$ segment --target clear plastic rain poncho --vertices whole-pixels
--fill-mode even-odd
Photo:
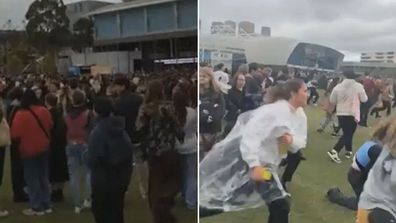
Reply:
[[[235,211],[250,208],[256,208],[276,200],[290,195],[284,190],[277,173],[279,164],[283,158],[278,146],[277,138],[290,131],[293,119],[293,113],[287,101],[278,101],[276,103],[262,106],[255,110],[244,113],[240,115],[233,129],[225,139],[215,145],[200,164],[200,205],[202,208],[226,211]],[[260,165],[268,167],[272,174],[272,180],[264,182],[257,182],[250,179],[250,169],[246,160],[249,155],[255,157],[259,157]],[[240,152],[245,143],[249,143],[255,141],[259,142],[259,153],[246,154],[246,151]],[[259,135],[257,139],[244,142],[246,134],[253,131],[254,135]],[[258,145],[254,143],[250,145]]]

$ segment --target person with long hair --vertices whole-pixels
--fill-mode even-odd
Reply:
[[[389,80],[385,80],[383,85],[380,91],[381,91],[380,98],[380,102],[381,106],[375,107],[372,109],[370,115],[375,115],[376,118],[380,118],[379,112],[386,110],[386,114],[388,117],[391,113],[392,106],[391,103],[394,96],[392,94],[392,89],[391,91],[392,86]]]
[[[270,213],[268,223],[288,223],[290,205],[288,199],[288,195],[282,185],[277,172],[282,159],[288,152],[301,147],[303,143],[300,139],[298,130],[293,123],[298,116],[298,109],[306,105],[307,99],[307,87],[301,79],[291,79],[286,82],[283,88],[282,99],[270,104],[264,105],[253,111],[241,114],[237,122],[236,126],[224,140],[215,145],[214,149],[210,151],[200,164],[200,204],[203,209],[209,209],[224,211],[241,210],[247,208],[259,207],[265,203],[268,207]]]
[[[197,116],[198,116],[196,108],[191,107],[191,103],[188,95],[184,94],[186,93],[180,89],[180,90],[173,92],[173,102],[176,116],[180,125],[183,126],[184,136],[184,143],[177,145],[178,150],[181,155],[182,162],[183,178],[182,193],[186,204],[188,208],[192,210],[196,208],[197,204],[197,138]]]
[[[228,92],[228,94],[226,98],[226,110],[227,110],[225,118],[226,124],[225,126],[223,135],[226,136],[231,130],[235,124],[236,121],[238,116],[243,112],[244,112],[245,104],[245,94],[244,90],[245,84],[245,76],[241,73],[237,73],[236,75],[235,73],[232,83],[232,87]]]
[[[87,162],[84,158],[88,148],[88,138],[93,119],[91,111],[87,107],[85,93],[80,90],[74,90],[72,94],[72,101],[64,116],[65,121],[67,128],[66,136],[67,138],[67,144],[66,151],[69,173],[70,183],[74,206],[74,213],[79,214],[83,208],[91,208],[91,195],[90,172],[87,166]],[[80,189],[81,183],[81,175],[85,176],[84,177],[85,194],[83,202],[81,196],[82,194]],[[85,172],[82,175],[81,171]]]
[[[10,133],[10,129],[8,124],[4,115],[4,111],[0,108],[0,188],[2,185],[3,175],[5,159],[6,149],[6,147],[10,145],[11,143]],[[0,217],[4,217],[8,216],[9,212],[6,210],[0,209]]]
[[[11,137],[19,141],[19,145],[18,150],[21,155],[24,171],[24,176],[27,186],[30,204],[30,208],[23,210],[23,214],[28,216],[41,215],[52,212],[50,204],[50,192],[48,172],[48,167],[50,134],[53,124],[50,113],[47,108],[39,105],[39,101],[34,91],[27,89],[24,93],[21,99],[21,108],[16,113],[11,126]]]
[[[51,114],[51,117],[54,124],[53,128],[51,130],[50,142],[49,155],[49,178],[51,185],[52,192],[51,197],[52,202],[60,202],[64,200],[63,191],[64,185],[69,179],[66,154],[65,150],[67,145],[66,132],[67,131],[61,108],[61,107],[58,103],[58,99],[56,95],[52,93],[45,95],[45,103]]]
[[[392,117],[380,123],[374,131],[374,134],[381,135],[383,148],[375,163],[372,167],[369,173],[359,200],[357,218],[357,223],[381,223],[396,222],[396,118]]]
[[[176,141],[183,143],[184,134],[178,118],[175,115],[175,110],[171,101],[165,101],[164,88],[160,80],[154,80],[149,82],[145,98],[144,103],[140,109],[138,121],[138,125],[144,136],[141,148],[145,150],[149,168],[149,185],[148,196],[149,204],[153,217],[154,223],[172,223],[176,221],[175,217],[171,212],[174,202],[175,197],[180,190],[181,182],[181,160],[180,155],[176,149]]]
[[[16,203],[29,201],[28,195],[24,190],[26,183],[24,177],[23,167],[20,154],[18,149],[19,145],[19,141],[15,139],[11,139],[10,153],[11,169],[11,178],[13,194],[13,199]],[[11,127],[16,113],[20,108],[21,104],[21,98],[23,94],[23,90],[22,87],[13,87],[10,91],[8,96],[11,104],[7,108],[7,121]]]
[[[202,67],[199,71],[199,121],[200,149],[203,155],[209,151],[210,151],[216,140],[219,134],[222,130],[222,122],[225,111],[225,103],[223,94],[217,82],[214,77],[212,69],[208,67]]]

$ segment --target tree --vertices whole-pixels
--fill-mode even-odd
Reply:
[[[88,18],[80,18],[73,26],[73,49],[81,52],[84,48],[89,47],[93,45],[93,27],[94,25],[92,20]]]
[[[60,48],[68,46],[70,43],[71,38],[71,34],[68,29],[69,25],[69,20],[66,15],[66,7],[63,2],[63,0],[35,0],[30,6],[25,16],[26,20],[28,21],[26,27],[26,31],[28,35],[29,42],[38,50],[43,54],[45,54],[50,51],[56,52]]]

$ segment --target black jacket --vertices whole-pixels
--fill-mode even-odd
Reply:
[[[125,118],[125,129],[130,137],[131,137],[132,141],[137,141],[136,137],[133,136],[136,129],[135,124],[139,111],[139,109],[143,101],[142,97],[129,91],[130,90],[126,90],[117,98],[116,99],[114,103],[114,114]]]
[[[121,169],[132,165],[133,146],[129,137],[125,130],[125,120],[121,117],[113,117],[98,118],[96,124],[89,137],[87,161],[90,168],[93,172],[99,171],[103,171],[105,172],[112,169]]]
[[[225,120],[230,121],[236,121],[240,113],[241,113],[245,110],[244,106],[245,102],[245,95],[244,91],[240,91],[235,88],[233,88],[229,90],[226,101],[226,106],[227,112],[225,118]]]
[[[199,116],[200,116],[199,122],[200,128],[200,133],[208,133],[212,134],[216,133],[221,132],[222,128],[222,121],[224,117],[225,109],[225,102],[224,97],[222,93],[215,93],[213,91],[209,92],[200,94]]]

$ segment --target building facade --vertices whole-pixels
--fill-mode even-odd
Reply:
[[[71,30],[73,29],[73,25],[81,18],[85,16],[86,16],[86,14],[95,10],[102,7],[114,4],[114,3],[105,2],[101,1],[93,0],[79,0],[81,1],[70,3],[65,5],[66,7],[66,14],[70,21],[69,28]]]
[[[94,53],[110,53],[119,52],[117,55],[126,55],[122,61],[118,60],[116,64],[107,64],[115,67],[115,70],[119,72],[132,72],[135,70],[148,70],[152,69],[156,61],[185,58],[197,58],[197,0],[135,0],[135,1],[120,3],[104,7],[87,14],[93,18],[94,24]],[[73,63],[78,63],[78,61],[73,61]],[[130,52],[126,54],[121,52]]]
[[[387,52],[378,52],[362,53],[361,56],[361,62],[367,62],[386,63],[396,63],[396,51],[389,51]]]

